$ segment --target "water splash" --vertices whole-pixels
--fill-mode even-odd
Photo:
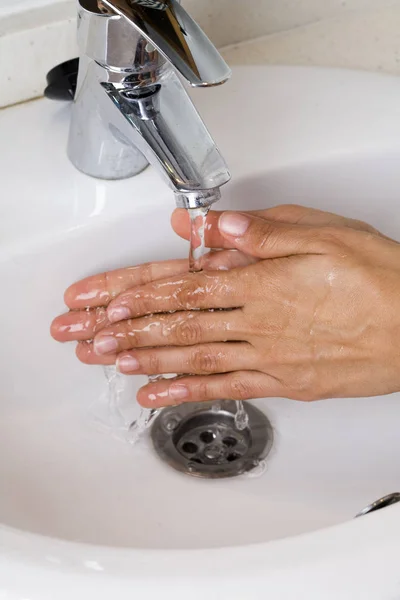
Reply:
[[[151,424],[156,416],[160,413],[161,409],[150,409],[141,407],[138,418],[131,425],[129,431],[128,440],[130,444],[134,445],[139,441],[143,434],[146,430]],[[148,377],[149,383],[152,383],[164,379],[164,375],[149,375]]]
[[[153,421],[155,417],[159,414],[160,410],[153,409],[149,409],[141,408],[138,419],[134,421],[131,425],[127,434],[127,440],[131,445],[135,445],[140,440],[144,433],[149,427]]]
[[[267,468],[267,461],[264,459],[254,460],[254,464],[253,466],[249,471],[244,474],[244,477],[251,478],[251,479],[261,477],[265,472]]]
[[[201,207],[194,209],[189,209],[191,228],[190,243],[189,266],[190,273],[202,272],[202,260],[207,250],[205,240],[205,231],[208,230],[206,224],[207,216],[209,211],[209,207]],[[243,402],[237,400],[236,404],[235,425],[238,430],[242,431],[248,427],[249,418],[244,406]],[[212,407],[212,410],[215,414],[221,410],[221,402],[215,402]],[[215,309],[210,309],[211,313]]]
[[[115,365],[105,366],[104,365],[103,370],[108,386],[107,401],[107,405],[106,407],[110,426],[114,428],[120,426],[123,419],[122,414],[119,408],[120,398],[124,390],[124,384],[123,375],[118,372]]]
[[[236,401],[236,403],[235,425],[238,430],[242,431],[248,427],[249,421],[249,417],[247,412],[242,401]]]

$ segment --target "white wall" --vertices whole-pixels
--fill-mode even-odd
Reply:
[[[392,62],[400,63],[396,49],[400,44],[400,18],[393,18],[392,13],[400,17],[400,0],[182,0],[183,4],[204,29],[215,44],[220,47],[271,34],[285,35],[284,31],[298,32],[291,56],[284,52],[289,40],[273,40],[274,45],[284,45],[279,58],[270,46],[265,46],[264,63],[271,57],[273,62],[281,62],[313,64],[314,55],[322,56],[324,65],[346,65],[357,68],[365,68],[363,61],[364,52],[370,50],[366,69],[371,65],[380,69],[380,52],[385,55],[382,59],[382,70],[393,72]],[[77,55],[76,38],[76,9],[75,0],[0,0],[0,107],[30,99],[41,95],[45,86],[45,75],[54,65]],[[316,22],[328,23],[328,29],[335,26],[336,19],[336,47],[345,55],[342,61],[331,61],[332,42],[324,29],[325,47],[320,49],[320,32],[315,29],[313,45],[308,45],[308,32],[299,33]],[[341,27],[347,27],[347,42],[342,44]],[[252,56],[254,62],[263,54],[257,46]],[[364,13],[370,17],[365,25]],[[355,54],[354,59],[347,56],[351,52]]]
[[[400,6],[400,0],[211,0],[210,4],[207,0],[182,0],[182,4],[199,20],[211,38],[219,45],[225,45],[252,38],[283,31],[321,20],[339,16],[347,11],[364,10],[373,8],[380,9],[391,6]]]
[[[0,16],[3,16],[28,10],[32,8],[35,8],[48,5],[61,0],[0,0]]]
[[[391,6],[400,6],[400,0],[182,0],[183,4],[206,29],[209,35],[220,45],[224,45],[244,40],[250,37],[256,37],[289,29],[320,20],[337,16],[348,10],[361,10]],[[56,4],[63,5],[70,4],[72,10],[75,4],[75,0],[0,0],[0,17],[25,11],[31,8],[43,7]]]

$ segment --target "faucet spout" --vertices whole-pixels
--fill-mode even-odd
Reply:
[[[190,208],[209,205],[220,197],[219,188],[230,179],[228,168],[209,132],[195,108],[176,72],[183,74],[193,86],[207,86],[222,83],[229,77],[230,71],[218,52],[200,29],[175,0],[79,0],[78,36],[82,54],[69,137],[68,152],[70,159],[77,168],[92,176],[105,179],[117,179],[137,174],[149,163],[155,167],[175,193],[178,205]]]
[[[229,173],[225,163],[213,140],[178,78],[173,71],[166,71],[155,85],[135,90],[124,87],[119,89],[111,83],[103,84],[103,88],[110,99],[130,126],[132,141],[152,165],[156,167],[167,183],[176,192],[193,192],[199,190],[209,190],[221,186],[229,180]]]

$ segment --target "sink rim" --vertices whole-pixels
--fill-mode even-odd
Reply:
[[[103,571],[111,578],[123,578],[139,580],[147,577],[149,583],[154,576],[154,565],[157,565],[157,582],[181,576],[183,568],[187,578],[197,578],[206,571],[222,579],[234,563],[241,565],[241,572],[229,575],[239,583],[247,583],[256,577],[263,577],[278,571],[311,569],[314,573],[316,565],[323,572],[334,564],[338,569],[340,565],[351,568],[354,575],[355,565],[360,565],[366,581],[369,566],[379,576],[381,566],[382,581],[386,582],[391,575],[398,577],[398,563],[395,550],[400,548],[400,503],[365,516],[315,531],[261,543],[242,546],[204,549],[162,550],[123,548],[68,541],[23,531],[0,525],[0,573],[2,560],[7,564],[11,573],[13,568],[20,569],[22,565],[40,570],[56,565],[58,575],[81,576]]]

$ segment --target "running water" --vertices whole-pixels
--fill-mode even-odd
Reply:
[[[209,207],[189,209],[191,225],[189,268],[190,272],[194,273],[202,271],[202,260],[207,250],[205,242],[205,229],[207,216],[209,211]],[[242,431],[247,428],[249,422],[249,418],[242,401],[236,401],[235,425],[238,430]],[[219,412],[221,409],[221,403],[217,401],[212,405],[212,412]]]
[[[202,266],[203,258],[207,251],[205,243],[205,229],[207,216],[209,211],[209,207],[202,207],[204,208],[189,209],[188,211],[190,215],[190,239],[189,262],[189,272],[194,273],[202,271]]]

